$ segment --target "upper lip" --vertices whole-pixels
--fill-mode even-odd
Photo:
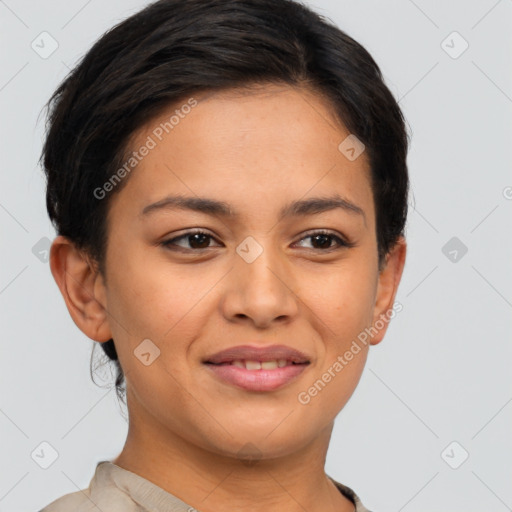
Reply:
[[[309,363],[309,358],[303,353],[293,348],[283,345],[274,345],[265,347],[249,345],[242,345],[231,347],[207,357],[203,362],[207,363],[219,364],[238,360],[265,361],[283,359],[296,363]]]

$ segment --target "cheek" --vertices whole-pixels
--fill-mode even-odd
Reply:
[[[355,333],[354,332],[365,328],[372,320],[373,309],[375,301],[376,283],[376,278],[370,278],[375,272],[369,265],[349,265],[328,273],[320,282],[318,278],[305,284],[303,300],[308,306],[334,333],[344,338]]]
[[[305,423],[311,430],[311,435],[320,428],[328,425],[344,407],[351,397],[359,382],[366,362],[368,351],[368,346],[354,341],[357,329],[352,330],[346,325],[340,325],[341,335],[326,343],[327,352],[311,373],[309,379],[305,379],[295,398],[300,411],[309,418],[314,418],[314,421]]]
[[[191,266],[178,272],[163,260],[162,264],[154,262],[151,266],[138,265],[136,258],[126,262],[123,268],[118,267],[111,277],[110,282],[109,311],[112,317],[110,323],[121,364],[128,378],[137,389],[141,385],[140,393],[150,400],[153,392],[165,381],[164,387],[167,391],[176,384],[176,379],[181,382],[187,381],[188,376],[184,370],[190,343],[200,335],[202,327],[207,324],[208,311],[204,308],[205,296],[218,280],[218,276],[196,271]],[[141,354],[150,352],[149,359],[155,361],[149,366],[144,366]]]
[[[171,271],[169,266],[163,258],[161,263],[153,261],[151,265],[138,264],[135,258],[119,269],[112,279],[112,288],[115,292],[109,300],[110,309],[120,324],[126,324],[126,329],[132,338],[152,338],[164,342],[173,332],[181,329],[186,323],[188,317],[195,314],[194,308],[201,300],[207,290],[212,286],[207,280],[181,269],[179,273],[175,269]],[[121,337],[127,334],[120,331]]]

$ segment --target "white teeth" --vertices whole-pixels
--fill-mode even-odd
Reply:
[[[258,361],[251,361],[249,360],[245,362],[246,369],[251,370],[257,370],[261,369],[262,366],[260,362]]]
[[[263,361],[246,360],[232,360],[231,365],[241,368],[244,368],[250,370],[258,370],[262,369],[267,370],[271,370],[284,367],[288,365],[288,361],[285,359],[279,359],[275,360]]]

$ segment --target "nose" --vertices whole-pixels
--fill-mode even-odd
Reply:
[[[230,322],[252,322],[256,328],[264,328],[269,326],[274,322],[285,323],[295,317],[298,312],[298,298],[294,292],[295,280],[288,266],[276,249],[267,246],[265,247],[259,242],[263,249],[261,253],[252,263],[237,254],[236,253],[234,267],[228,275],[228,280],[222,302],[223,313]]]

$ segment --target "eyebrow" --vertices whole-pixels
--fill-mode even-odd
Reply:
[[[232,218],[239,217],[239,213],[226,202],[200,197],[168,196],[163,199],[144,207],[139,216],[144,218],[150,214],[159,211],[171,209],[184,209],[198,212],[214,216],[219,216],[227,218]],[[366,217],[362,208],[349,200],[338,195],[334,195],[327,197],[316,197],[304,200],[300,200],[292,202],[282,208],[279,214],[279,221],[289,217],[313,215],[333,210],[338,208],[353,214],[361,215],[366,223]]]

